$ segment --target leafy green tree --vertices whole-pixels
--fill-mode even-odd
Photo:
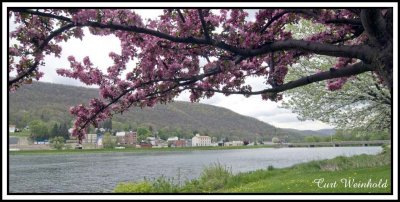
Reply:
[[[305,142],[320,142],[320,141],[319,137],[313,136],[306,136],[304,139]]]
[[[160,129],[159,129],[157,134],[159,138],[163,140],[167,140],[168,138],[168,134],[166,130],[167,129],[162,128]]]
[[[28,112],[21,112],[23,113],[22,118],[20,124],[24,126],[22,127],[29,126],[30,121],[31,121],[34,119],[30,116],[32,115]],[[11,117],[11,114],[10,115]]]
[[[60,136],[57,136],[50,139],[50,146],[58,150],[61,150],[64,146],[65,140],[64,138]]]
[[[49,134],[47,125],[43,122],[39,120],[35,120],[31,122],[30,121],[29,125],[31,133],[31,139],[35,140],[42,139],[47,139],[49,138]]]
[[[138,138],[137,138],[139,142],[146,140],[146,138],[150,136],[151,133],[150,130],[144,127],[139,127],[137,130],[137,132]]]
[[[112,136],[110,132],[106,132],[103,137],[102,142],[104,148],[109,149],[114,148],[116,145],[116,141],[115,137]]]
[[[387,140],[391,138],[389,133],[385,131],[378,131],[376,130],[366,131],[362,129],[356,128],[358,129],[346,130],[336,130],[336,132],[333,136],[334,141],[358,141],[377,140]]]

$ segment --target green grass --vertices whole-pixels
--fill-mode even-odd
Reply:
[[[20,132],[9,133],[10,136],[21,137],[29,137],[31,133],[29,130],[23,130]]]
[[[264,171],[260,171],[252,173],[242,174],[233,177],[230,184],[227,184],[227,187],[223,189],[217,190],[217,192],[225,192],[230,193],[234,192],[255,193],[382,193],[386,193],[390,192],[390,166],[380,166],[373,168],[358,168],[339,171],[319,171],[315,172],[304,170],[293,170],[289,169],[275,170],[268,173]],[[388,188],[346,188],[344,184],[340,182],[343,179],[353,179],[357,182],[366,182],[370,179],[374,182],[378,183],[380,179],[388,180]],[[321,183],[320,188],[314,181],[317,179],[324,179],[324,183]],[[336,181],[336,187],[331,185]]]
[[[182,151],[186,151],[209,150],[221,150],[242,149],[246,149],[267,148],[271,148],[271,146],[261,145],[259,146],[241,146],[219,147],[215,146],[217,147],[212,146],[208,147],[188,147],[166,148],[136,148],[114,149],[85,149],[79,150],[75,149],[61,150],[29,150],[13,151],[9,151],[10,155],[27,155],[34,154],[32,155],[39,154],[76,154],[95,153],[99,153],[122,152],[133,152],[138,153],[151,152],[155,152],[160,151],[165,152],[172,151],[170,152]]]
[[[390,152],[385,148],[383,153],[376,155],[361,155],[350,157],[338,157],[333,159],[310,162],[296,165],[289,168],[277,169],[270,166],[264,170],[259,170],[233,175],[229,168],[216,164],[204,169],[199,178],[193,180],[187,181],[182,184],[176,184],[171,180],[161,177],[155,180],[146,180],[139,182],[120,183],[115,187],[114,192],[121,193],[390,193],[391,187],[391,181]],[[382,179],[381,185],[387,181],[387,187],[377,188],[366,187],[362,188],[357,188],[347,187],[342,183],[342,179],[349,179],[357,182],[368,183],[369,179],[373,183],[378,183]],[[319,187],[314,181],[317,179],[324,179],[325,183],[321,183]]]

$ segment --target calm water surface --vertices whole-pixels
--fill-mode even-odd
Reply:
[[[35,192],[54,193],[76,193],[111,192],[118,182],[135,181],[163,176],[182,181],[198,177],[205,166],[216,163],[224,164],[231,169],[233,173],[243,172],[266,168],[271,165],[277,168],[287,167],[296,164],[313,160],[328,159],[338,156],[350,156],[360,154],[376,154],[381,151],[381,147],[322,147],[320,148],[269,148],[226,150],[212,150],[165,152],[133,153],[96,153],[53,155],[11,155],[9,161],[9,188],[10,193],[31,193]]]

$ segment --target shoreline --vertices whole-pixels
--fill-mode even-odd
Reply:
[[[330,147],[285,147],[270,145],[262,145],[258,146],[236,146],[222,147],[218,146],[218,147],[213,146],[207,147],[177,147],[173,148],[169,147],[159,148],[136,148],[114,149],[79,149],[57,150],[54,149],[50,150],[23,150],[15,151],[9,150],[9,155],[50,155],[73,154],[77,154],[104,153],[143,153],[150,152],[148,153],[157,152],[180,152],[191,151],[224,150],[233,150],[250,149],[273,148],[277,149],[284,148],[288,148],[292,149],[297,148],[332,148]],[[348,147],[365,147],[363,146],[345,146]],[[370,147],[381,147],[379,146],[367,146]]]
[[[213,150],[227,150],[244,149],[248,149],[271,148],[283,148],[270,145],[263,145],[261,146],[239,146],[221,147],[217,147],[213,146],[209,147],[180,147],[172,148],[168,147],[162,148],[136,148],[114,149],[82,149],[54,150],[29,150],[9,151],[9,155],[19,155],[40,154],[74,154],[97,153],[111,153],[116,152],[121,153],[134,153],[155,152],[159,151],[166,152],[189,151]]]

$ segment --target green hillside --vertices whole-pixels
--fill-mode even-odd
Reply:
[[[289,140],[301,139],[305,135],[292,130],[276,129],[273,126],[253,118],[241,115],[227,109],[204,104],[177,101],[166,105],[161,104],[157,105],[153,108],[133,108],[122,115],[117,115],[113,117],[113,129],[120,130],[131,128],[134,129],[140,126],[150,126],[156,131],[160,130],[169,132],[173,135],[176,134],[182,137],[191,137],[195,131],[215,137],[219,139],[226,137],[230,140],[239,140],[248,139],[254,141],[255,139],[268,141],[274,136],[285,137]],[[70,106],[81,104],[87,104],[90,98],[98,97],[98,90],[87,88],[39,82],[35,82],[31,85],[26,85],[22,87],[15,92],[9,94],[9,123],[18,125],[16,127],[23,127],[32,120],[40,119],[50,124],[54,122],[71,124],[73,118],[68,111]]]

